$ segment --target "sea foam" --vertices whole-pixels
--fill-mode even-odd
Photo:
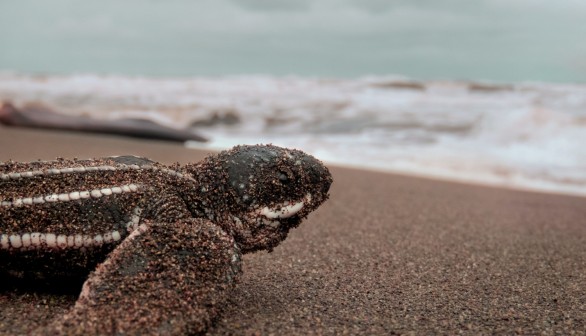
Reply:
[[[105,119],[130,118],[145,118],[168,126],[180,128],[189,127],[211,139],[209,143],[186,143],[189,147],[222,149],[241,143],[270,143],[303,149],[328,162],[364,168],[515,188],[582,195],[586,195],[586,85],[530,83],[508,84],[455,81],[416,81],[396,76],[353,79],[333,79],[255,76],[173,79],[86,75],[60,76],[34,76],[3,73],[0,77],[0,100],[9,101],[20,107],[32,103],[41,104],[63,114],[84,115]]]

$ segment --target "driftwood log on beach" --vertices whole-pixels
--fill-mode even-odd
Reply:
[[[28,105],[18,108],[9,102],[5,102],[0,105],[0,124],[8,126],[62,130],[97,133],[121,135],[140,138],[182,142],[190,140],[204,142],[208,140],[188,129],[178,129],[167,127],[145,119],[133,119],[101,120],[83,116],[69,116],[60,114],[47,107],[40,105]]]

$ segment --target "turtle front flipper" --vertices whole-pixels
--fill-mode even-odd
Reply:
[[[206,330],[212,323],[241,273],[241,254],[232,237],[228,236],[219,226],[202,219],[190,219],[183,222],[152,224],[143,231],[137,230],[127,237],[90,276],[84,285],[80,297],[71,311],[37,332],[41,334],[85,335],[104,334],[129,335],[162,334],[168,335],[201,333]]]

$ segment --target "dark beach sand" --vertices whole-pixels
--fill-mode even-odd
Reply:
[[[211,334],[459,334],[586,334],[586,198],[514,191],[333,167],[334,181],[330,200],[271,254],[261,253],[245,256],[243,280]],[[143,155],[162,162],[186,162],[200,159],[205,153],[170,144],[109,137],[0,128],[0,160],[50,159],[57,156],[81,158],[121,154]],[[25,292],[5,289],[0,292],[0,334],[21,334],[57,316],[75,301],[75,296]]]

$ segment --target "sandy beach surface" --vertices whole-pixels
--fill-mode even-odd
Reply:
[[[281,335],[310,334],[470,334],[509,334],[584,335],[586,331],[586,198],[525,192],[461,184],[335,167],[330,167],[334,177],[330,200],[318,210],[272,253],[260,253],[244,256],[244,279],[233,294],[221,317],[209,335],[240,334]],[[10,159],[26,161],[59,157],[76,157],[83,158],[125,154],[141,155],[164,163],[196,161],[204,157],[205,152],[186,149],[176,144],[114,137],[0,128],[0,162]],[[76,295],[26,291],[9,288],[0,288],[0,335],[23,334],[59,316],[74,303]]]

